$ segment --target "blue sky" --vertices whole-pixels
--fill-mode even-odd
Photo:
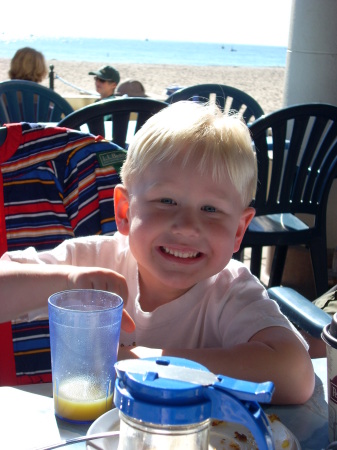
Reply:
[[[76,0],[37,0],[30,2],[19,0],[8,0],[2,6],[0,28],[3,38],[19,38],[31,35],[61,37],[104,37],[104,38],[169,40],[207,42],[287,46],[292,0],[206,0],[202,2],[195,0],[171,0],[167,2],[160,0],[94,0],[87,2]]]

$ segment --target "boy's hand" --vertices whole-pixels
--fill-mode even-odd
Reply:
[[[133,320],[126,310],[124,309],[123,311],[121,327],[125,332],[132,333],[135,329],[135,324]]]
[[[92,289],[103,290],[118,294],[123,299],[125,305],[128,295],[128,290],[125,278],[121,275],[111,270],[102,268],[65,265],[45,264],[21,264],[16,262],[5,260],[0,260],[0,323],[9,321],[21,316],[35,309],[46,307],[48,297],[56,292],[71,289]],[[122,329],[127,332],[133,332],[136,325],[124,309],[122,319]],[[20,301],[7,301],[12,298]]]
[[[121,275],[109,269],[94,267],[87,267],[71,266],[70,270],[68,271],[67,284],[68,284],[67,289],[92,289],[108,291],[119,295],[125,302],[128,295],[128,290],[125,278]]]
[[[125,302],[128,295],[128,290],[125,278],[121,275],[109,269],[93,267],[83,267],[73,266],[68,276],[68,289],[92,289],[108,291],[119,295]],[[135,326],[134,322],[128,313],[123,309],[122,323],[121,326],[123,330],[130,333],[134,331]]]

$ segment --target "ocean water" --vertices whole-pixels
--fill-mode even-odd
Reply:
[[[5,36],[0,36],[0,58],[11,58],[18,48],[30,46],[42,52],[47,60],[76,61],[87,61],[92,62],[96,61],[110,63],[134,63],[209,66],[209,65],[220,66],[274,67],[285,67],[287,47],[243,45],[220,43],[209,43],[139,40],[94,39],[84,38],[40,38],[32,36],[24,40],[5,39]]]

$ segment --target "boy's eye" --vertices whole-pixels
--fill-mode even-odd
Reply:
[[[176,204],[172,199],[168,198],[161,198],[160,201],[161,203],[170,205],[171,204]]]
[[[206,212],[215,212],[218,210],[214,207],[209,205],[206,205],[201,208],[201,209]]]

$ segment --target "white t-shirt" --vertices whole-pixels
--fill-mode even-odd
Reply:
[[[185,294],[169,303],[160,306],[152,312],[145,312],[140,308],[137,263],[129,249],[128,238],[117,232],[114,236],[93,236],[66,240],[52,251],[36,252],[34,248],[6,253],[2,258],[23,263],[46,263],[69,264],[79,266],[102,267],[111,269],[123,275],[127,281],[129,293],[128,298],[124,300],[125,308],[134,320],[136,325],[136,331],[132,334],[121,331],[120,343],[126,345],[138,345],[155,348],[228,348],[234,345],[247,342],[258,331],[271,326],[281,326],[295,331],[294,327],[281,313],[277,304],[271,300],[262,284],[253,276],[245,265],[233,259],[221,272],[195,285]],[[304,342],[296,331],[299,338]]]

